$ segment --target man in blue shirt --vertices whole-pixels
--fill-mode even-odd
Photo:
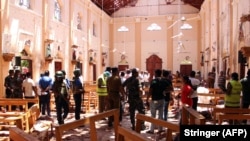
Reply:
[[[41,77],[39,81],[39,86],[41,90],[41,95],[39,97],[40,106],[41,106],[40,108],[43,116],[44,114],[45,116],[45,110],[47,111],[47,115],[50,116],[51,116],[50,113],[50,92],[53,82],[52,83],[52,78],[49,77],[49,73],[50,74],[48,70],[46,70],[44,74],[45,75]]]
[[[75,105],[75,119],[78,120],[80,119],[81,107],[82,99],[84,96],[83,97],[84,91],[84,89],[83,84],[80,78],[79,78],[81,75],[80,69],[76,69],[75,71],[74,69],[74,77],[72,82],[73,88],[73,94]]]

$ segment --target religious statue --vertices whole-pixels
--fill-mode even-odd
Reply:
[[[82,29],[81,26],[81,17],[80,13],[78,13],[77,18],[77,29],[81,30]]]
[[[51,57],[51,48],[49,43],[46,48],[46,57]]]
[[[128,63],[126,59],[126,56],[127,55],[123,54],[121,55],[121,59],[119,63],[121,64],[126,63],[124,64]]]
[[[74,49],[72,55],[72,59],[75,60],[76,60],[76,49]]]
[[[204,54],[202,52],[201,61],[201,66],[205,65],[204,64]]]

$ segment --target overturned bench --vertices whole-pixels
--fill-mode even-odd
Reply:
[[[15,106],[20,106],[24,107],[24,111],[28,111],[28,103],[32,102],[33,103],[37,104],[39,103],[39,99],[38,98],[32,99],[26,99],[22,98],[24,99],[18,98],[0,98],[0,106],[7,108],[7,111],[12,111],[12,108],[10,107]]]
[[[158,119],[141,114],[138,113],[136,116],[136,124],[135,131],[138,133],[140,133],[141,129],[141,126],[144,120],[145,121],[150,122],[156,125],[161,126],[167,128],[166,135],[166,141],[172,141],[173,137],[173,132],[179,132],[180,128],[179,129],[179,125],[166,121]]]
[[[40,140],[31,135],[25,132],[19,128],[15,127],[11,127],[10,129],[9,127],[9,133],[10,131],[9,135],[10,141],[38,141]]]
[[[90,126],[90,140],[92,141],[96,141],[97,139],[97,133],[96,129],[95,122],[102,119],[106,117],[114,116],[114,126],[115,138],[117,138],[117,130],[119,123],[119,111],[118,109],[114,109],[114,110],[105,111],[105,112],[97,114],[97,115],[92,116],[82,119],[71,122],[56,126],[55,127],[56,140],[58,141],[62,141],[63,132],[65,131],[79,127],[83,125],[85,125],[89,124]]]

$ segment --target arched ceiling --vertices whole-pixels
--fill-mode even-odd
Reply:
[[[95,4],[99,7],[99,8],[104,10],[108,15],[112,16],[113,13],[117,11],[121,8],[128,6],[134,7],[138,1],[139,0],[90,0]],[[200,10],[202,3],[203,5],[204,0],[180,0],[186,4],[188,4]],[[167,5],[171,5],[172,3],[173,2],[177,0],[165,0],[165,4]]]

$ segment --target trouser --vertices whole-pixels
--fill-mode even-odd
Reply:
[[[141,114],[145,114],[145,108],[143,104],[143,102],[141,98],[130,98],[128,102],[129,102],[129,106],[130,118],[132,126],[133,127],[135,127],[135,110],[139,110],[137,111]]]
[[[50,108],[50,94],[48,93],[47,95],[43,95],[39,96],[39,102],[40,112],[43,114],[41,115],[45,115],[45,111],[47,111],[47,115],[50,116],[51,116],[50,113],[51,109]]]
[[[195,98],[192,98],[193,103],[192,108],[195,110],[197,110],[198,102],[198,97],[193,97]]]
[[[12,98],[16,98],[19,99],[17,98],[23,99],[23,92],[21,88],[17,89],[14,89],[13,93],[11,97]],[[23,110],[23,106],[19,105],[21,106],[12,106],[12,110],[18,110],[18,109],[22,111]]]
[[[99,113],[100,113],[104,112],[107,108],[107,104],[106,103],[107,99],[107,95],[99,95],[99,101],[98,105]]]
[[[162,121],[163,117],[163,113],[164,99],[160,99],[162,100],[152,100],[150,104],[151,117],[156,118],[156,113],[158,110],[158,119],[161,119]],[[150,131],[153,132],[154,132],[155,125],[152,123],[151,124]],[[162,130],[162,126],[160,126],[158,128],[160,132]]]
[[[115,93],[109,93],[108,98],[108,110],[117,109],[119,110],[119,117],[120,115],[120,97],[119,92]],[[110,127],[114,124],[112,124],[114,120],[114,117],[112,116],[111,117],[110,116],[108,120],[108,124]]]
[[[13,94],[11,90],[12,89],[7,89],[5,90],[6,98],[11,98],[12,94]]]
[[[69,105],[68,101],[67,101],[62,97],[57,97],[55,103],[56,101],[56,109],[58,124],[64,124],[64,120],[67,116],[69,112]],[[63,114],[62,112],[63,109]]]
[[[166,122],[168,118],[168,113],[169,101],[164,101],[164,105],[163,109],[164,107],[163,114],[163,118]]]
[[[78,94],[74,94],[73,98],[74,96],[75,108],[75,119],[78,120],[80,119],[81,108],[82,98],[82,93]]]

